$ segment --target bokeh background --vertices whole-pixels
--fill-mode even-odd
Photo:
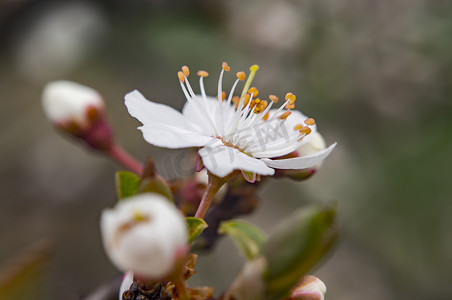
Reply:
[[[452,299],[452,293],[452,198],[451,177],[452,157],[452,2],[444,0],[255,0],[245,1],[196,0],[118,0],[90,1],[2,0],[0,4],[0,165],[0,284],[12,284],[8,279],[25,260],[36,261],[40,274],[35,293],[46,299],[71,299],[87,293],[119,274],[108,260],[102,248],[98,223],[102,209],[115,204],[114,173],[119,167],[104,157],[81,148],[57,133],[46,120],[41,108],[40,94],[47,81],[69,79],[95,88],[103,95],[118,141],[141,160],[153,155],[160,173],[173,178],[181,168],[173,162],[185,152],[159,149],[147,144],[136,129],[139,123],[129,116],[123,104],[123,95],[136,88],[149,98],[181,108],[184,102],[176,74],[181,65],[187,64],[192,70],[206,69],[211,75],[206,82],[208,91],[214,93],[222,61],[227,61],[234,72],[258,63],[260,67],[254,83],[262,94],[293,92],[298,96],[297,108],[316,119],[328,144],[337,141],[339,145],[311,180],[301,183],[284,180],[269,180],[261,190],[262,202],[256,213],[247,219],[256,222],[267,232],[294,208],[310,203],[337,201],[342,238],[335,252],[314,272],[328,285],[327,299],[386,299]],[[217,294],[227,287],[243,262],[230,241],[223,239],[213,253],[201,257],[191,285],[214,285]],[[20,253],[38,242],[41,246],[41,256]]]

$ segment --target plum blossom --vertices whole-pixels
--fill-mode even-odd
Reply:
[[[251,72],[240,96],[234,96],[234,92],[239,82],[245,80],[245,74],[240,71],[227,97],[222,86],[224,73],[230,71],[228,64],[224,63],[219,77],[217,97],[206,96],[203,79],[209,75],[206,71],[197,72],[199,78],[200,94],[195,94],[188,80],[190,71],[185,65],[178,73],[180,84],[187,101],[181,113],[166,105],[147,100],[142,94],[135,90],[125,96],[125,103],[130,114],[144,124],[140,128],[146,141],[156,146],[170,148],[200,147],[198,153],[205,168],[211,173],[219,177],[224,177],[236,170],[253,174],[254,178],[246,180],[255,181],[256,175],[273,175],[276,169],[304,169],[317,165],[329,155],[336,144],[333,144],[327,148],[308,155],[287,159],[274,159],[292,152],[309,141],[311,137],[316,131],[315,121],[294,109],[296,97],[293,93],[286,93],[284,102],[277,108],[278,97],[270,94],[267,101],[258,97],[259,91],[254,87],[249,87],[259,66],[254,65],[250,68]]]
[[[179,257],[185,254],[187,242],[187,231],[184,219],[179,211],[161,195],[152,193],[146,193],[127,198],[120,202],[112,209],[107,209],[103,211],[101,219],[101,230],[104,246],[108,255],[115,266],[124,272],[130,271],[140,276],[153,279],[158,279],[168,275],[173,270]]]

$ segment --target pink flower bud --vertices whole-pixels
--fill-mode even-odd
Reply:
[[[185,255],[187,232],[185,220],[175,206],[159,194],[147,193],[137,195],[121,201],[112,209],[107,209],[103,211],[101,219],[101,230],[104,246],[108,255],[115,266],[122,271],[133,271],[137,276],[151,279],[160,279],[170,274],[176,266],[180,257]]]
[[[44,112],[50,121],[58,128],[83,141],[92,148],[102,150],[107,150],[111,148],[113,144],[113,138],[111,129],[104,115],[104,103],[100,94],[92,88],[69,81],[55,81],[47,84],[44,89],[42,96],[42,103]]]
[[[302,277],[302,279],[292,292],[289,300],[324,300],[324,296],[327,290],[325,284],[321,280],[314,276],[309,275]]]

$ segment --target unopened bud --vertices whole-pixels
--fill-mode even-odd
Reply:
[[[122,271],[132,271],[137,275],[145,278],[154,279],[162,278],[170,274],[176,266],[181,257],[185,255],[187,239],[187,232],[186,225],[181,213],[165,198],[158,194],[146,193],[124,199],[113,208],[104,210],[101,219],[101,230],[104,246],[108,255],[115,266]]]
[[[324,283],[318,278],[314,276],[309,275],[302,277],[302,279],[292,292],[289,300],[324,300],[324,296],[327,289]]]
[[[110,126],[106,120],[104,113],[104,103],[100,94],[92,88],[70,81],[55,81],[47,84],[44,89],[42,96],[42,104],[44,112],[50,121],[58,128],[83,141],[94,149],[107,150],[111,148],[113,144],[113,138]]]

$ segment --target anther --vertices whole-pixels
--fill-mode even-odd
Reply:
[[[264,120],[268,120],[269,116],[269,115],[268,111],[262,118]]]
[[[226,95],[225,91],[222,91],[222,100],[225,100],[226,96]],[[217,101],[218,99],[218,94],[217,96]]]
[[[230,71],[230,68],[226,62],[223,62],[222,65],[223,70],[228,71]]]
[[[315,120],[313,118],[309,118],[307,119],[303,122],[307,125],[315,125]]]
[[[295,108],[295,104],[288,103],[287,105],[286,103],[285,109],[289,109],[287,110],[294,109]]]
[[[258,91],[255,87],[251,87],[248,91],[249,94],[253,94],[253,97],[256,97],[257,96],[259,92]]]
[[[309,127],[304,127],[298,131],[300,132],[300,133],[305,135],[309,135],[312,131]]]
[[[183,72],[181,71],[178,72],[178,77],[181,83],[182,81],[182,84],[185,80],[185,77]]]
[[[289,117],[291,113],[290,111],[286,111],[280,115],[279,118],[280,119],[282,120],[287,119],[288,115]]]
[[[188,77],[190,73],[189,70],[190,69],[186,66],[182,66],[182,69],[181,67],[183,74],[186,76],[184,77]]]
[[[273,95],[269,95],[269,98],[272,102],[277,103],[279,99],[277,96]]]
[[[244,81],[246,77],[245,73],[243,72],[237,72],[236,74],[237,78],[241,81]]]
[[[285,97],[286,101],[289,101],[290,104],[293,104],[295,102],[296,98],[296,96],[292,93],[287,93]]]
[[[201,77],[205,77],[209,76],[208,72],[201,70],[197,72],[197,75]]]
[[[303,127],[303,125],[301,124],[297,124],[294,128],[295,131],[298,131],[302,129]]]

